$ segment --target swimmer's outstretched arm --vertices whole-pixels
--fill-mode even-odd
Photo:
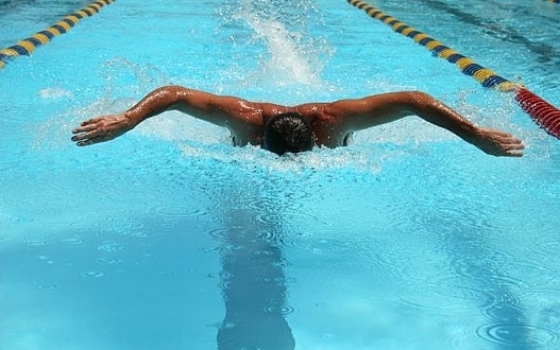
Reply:
[[[440,101],[423,92],[410,91],[381,94],[354,100],[343,100],[331,103],[328,108],[328,114],[338,116],[335,122],[341,135],[387,123],[412,115],[416,115],[426,121],[450,131],[490,155],[498,156],[521,157],[524,146],[521,140],[508,133],[489,128],[479,127]]]
[[[234,97],[216,95],[202,91],[176,86],[167,86],[156,89],[150,93],[139,102],[125,112],[118,114],[100,116],[86,121],[72,131],[73,135],[72,140],[79,146],[84,146],[111,140],[124,134],[145,120],[170,110],[178,110],[199,119],[221,126],[229,128],[234,134],[238,129],[243,128],[250,118],[255,115],[256,104]]]

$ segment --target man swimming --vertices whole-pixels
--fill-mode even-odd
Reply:
[[[71,139],[79,146],[90,145],[110,140],[122,135],[145,120],[170,110],[177,110],[197,118],[229,129],[233,138],[234,145],[241,146],[249,144],[258,145],[265,149],[280,155],[288,152],[295,153],[311,150],[314,145],[332,147],[344,146],[353,132],[395,121],[407,116],[415,115],[430,123],[446,129],[490,155],[497,156],[522,157],[524,146],[522,141],[508,133],[489,128],[479,127],[449,107],[425,93],[416,91],[395,92],[369,96],[364,98],[340,100],[329,103],[308,103],[290,107],[270,103],[254,102],[231,96],[222,96],[180,86],[165,86],[151,92],[131,108],[119,114],[101,116],[85,121],[72,131],[74,135]]]

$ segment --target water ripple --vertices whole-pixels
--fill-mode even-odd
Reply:
[[[455,260],[453,264],[458,275],[469,281],[476,281],[487,286],[493,287],[493,286],[502,288],[506,286],[513,287],[524,287],[528,284],[525,280],[514,277],[500,271],[492,266],[488,266],[488,261],[481,260],[476,257],[462,257]]]
[[[128,235],[138,237],[142,237],[146,234],[142,233],[145,228],[145,224],[134,219],[134,218],[123,216],[115,218],[109,218],[98,224],[101,230],[113,233],[124,235]]]
[[[494,305],[498,297],[490,291],[484,289],[465,286],[460,286],[457,288],[453,288],[448,285],[441,284],[439,289],[419,290],[412,294],[400,297],[399,300],[403,305],[419,310],[427,311],[434,314],[461,316],[459,315],[470,315],[478,313],[482,309],[487,309]],[[445,283],[445,279],[440,282]]]
[[[41,239],[30,239],[25,241],[25,243],[32,246],[47,246],[51,243],[49,241]]]
[[[232,248],[241,246],[252,245],[256,243],[272,245],[274,246],[278,245],[283,234],[283,232],[272,229],[262,229],[260,228],[254,231],[250,227],[240,226],[232,226],[228,227],[220,227],[209,230],[208,234],[218,242],[226,247],[230,247]]]
[[[172,206],[166,206],[158,207],[154,208],[154,211],[159,214],[166,216],[179,217],[189,217],[193,216],[198,217],[206,213],[198,207],[194,205],[188,205],[183,206],[179,205],[174,205]]]
[[[61,239],[61,242],[65,243],[69,245],[79,245],[83,244],[83,240],[81,238],[77,237],[71,237],[67,238]]]
[[[557,254],[557,253],[560,249],[560,240],[549,240],[545,241],[537,242],[537,246],[544,251],[553,254]]]
[[[560,329],[560,303],[558,297],[558,291],[560,290],[560,286],[552,286],[546,289],[538,289],[532,288],[519,295],[519,297],[525,304],[530,305],[530,310],[528,311],[538,324],[553,329]]]
[[[488,324],[477,328],[476,333],[482,339],[498,345],[507,346],[513,349],[529,348],[534,349],[551,349],[551,345],[558,342],[560,337],[558,333],[552,330],[546,328],[533,326],[513,324]]]
[[[113,265],[121,263],[121,260],[119,259],[110,258],[102,257],[103,258],[99,258],[96,260],[97,264],[104,265]]]
[[[81,274],[81,275],[86,278],[100,278],[104,276],[104,273],[99,271],[88,271]]]
[[[448,331],[447,334],[448,343],[450,344],[450,350],[459,350],[470,349],[472,348],[473,340],[477,338],[476,334],[472,334],[473,332],[469,330],[462,327],[454,327]]]
[[[44,291],[48,291],[53,290],[58,288],[58,285],[55,283],[50,283],[46,284],[42,284],[37,286],[37,289]]]
[[[525,310],[520,297],[511,293],[499,294],[499,291],[496,291],[493,303],[483,308],[482,313],[490,319],[495,320],[499,320],[503,322],[513,322],[518,324],[525,321]]]
[[[270,306],[265,308],[265,313],[271,315],[280,315],[285,316],[294,312],[294,308],[290,306],[280,306],[282,307],[276,306]]]
[[[114,241],[104,241],[97,249],[101,251],[108,252],[114,252],[120,250],[124,248],[124,246]]]

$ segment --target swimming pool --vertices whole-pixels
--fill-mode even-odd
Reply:
[[[555,349],[560,347],[560,279],[558,197],[559,189],[558,141],[539,129],[508,94],[484,90],[477,81],[343,1],[207,1],[203,7],[186,2],[134,2],[118,0],[27,57],[12,59],[0,73],[2,150],[0,189],[0,343],[3,349],[214,349],[254,349],[405,349]],[[154,88],[171,82],[225,94],[289,104],[353,97],[399,89],[421,89],[445,101],[478,123],[510,130],[528,143],[524,159],[492,158],[444,132],[412,118],[374,130],[358,133],[351,146],[279,159],[255,147],[231,148],[226,131],[174,113],[150,121],[116,141],[88,148],[76,148],[69,140],[71,127],[90,116],[121,110]],[[460,2],[426,0],[412,3],[375,3],[384,11],[425,32],[512,81],[521,81],[549,102],[559,106],[557,20],[560,6],[546,1]],[[50,1],[38,0],[1,12],[2,23],[15,23],[0,41],[4,48],[42,29],[89,2],[75,1],[54,10]]]

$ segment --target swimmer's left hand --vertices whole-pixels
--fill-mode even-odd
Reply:
[[[80,126],[71,131],[74,135],[71,139],[78,146],[85,146],[111,140],[122,135],[134,127],[129,119],[123,114],[116,114],[114,115],[105,115],[82,122]]]

